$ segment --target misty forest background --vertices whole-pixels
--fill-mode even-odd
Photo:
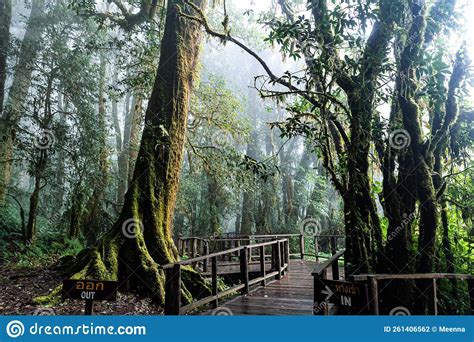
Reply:
[[[226,233],[249,234],[300,233],[309,222],[317,233],[346,235],[346,270],[350,273],[421,273],[440,272],[473,274],[474,212],[473,119],[472,37],[467,24],[474,9],[469,1],[423,0],[270,0],[263,2],[184,0],[153,1],[149,0],[0,0],[0,268],[46,270],[61,264],[68,274],[116,280],[128,277],[118,260],[123,259],[140,270],[140,279],[129,278],[128,288],[152,294],[154,304],[163,304],[163,276],[157,266],[178,260],[173,240],[180,236],[221,236]],[[460,314],[469,305],[464,284],[446,280],[440,291],[441,311]],[[140,229],[132,243],[124,234],[123,227],[131,222]],[[38,301],[51,302],[51,295]],[[186,280],[196,286],[196,279]]]

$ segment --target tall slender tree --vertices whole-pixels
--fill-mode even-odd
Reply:
[[[2,143],[0,146],[0,203],[5,200],[6,190],[11,178],[11,170],[13,162],[13,157],[15,138],[17,126],[23,112],[27,94],[30,87],[32,75],[36,58],[41,46],[41,38],[45,25],[42,21],[44,13],[45,4],[45,0],[38,0],[32,2],[31,12],[21,46],[17,64],[16,64],[12,83],[4,109],[3,114],[0,118],[0,135],[2,138]]]
[[[7,76],[7,61],[10,42],[10,30],[12,10],[12,5],[11,0],[0,0],[0,66],[0,117],[2,116],[3,110],[3,106],[5,91],[5,84]]]

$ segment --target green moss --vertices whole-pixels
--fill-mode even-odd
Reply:
[[[188,303],[192,302],[194,298],[193,298],[192,294],[195,294],[196,299],[200,299],[211,295],[211,290],[209,284],[202,275],[193,269],[189,266],[182,267],[182,281],[183,285],[182,287],[183,303]]]
[[[62,290],[62,285],[59,285],[49,294],[45,296],[39,296],[33,299],[33,303],[40,305],[52,306],[60,304],[62,302],[62,298],[61,294]]]

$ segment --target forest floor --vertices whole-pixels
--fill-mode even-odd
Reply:
[[[33,303],[33,298],[39,296],[48,294],[51,290],[62,283],[63,278],[56,272],[48,268],[22,268],[0,265],[0,315],[82,315],[84,308],[84,301],[79,301],[67,300],[58,305],[51,307],[39,306]],[[159,315],[163,313],[148,299],[132,294],[119,293],[116,302],[96,302],[94,309],[95,315]]]

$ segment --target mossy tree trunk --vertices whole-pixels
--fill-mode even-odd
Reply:
[[[164,275],[158,266],[177,261],[178,254],[172,238],[172,221],[184,151],[190,97],[196,73],[201,35],[198,25],[179,16],[176,5],[185,13],[190,12],[181,0],[168,0],[164,35],[162,40],[160,60],[153,90],[146,113],[146,122],[132,182],[126,195],[123,209],[116,223],[96,244],[91,250],[84,254],[81,269],[73,276],[77,278],[84,277],[119,280],[122,286],[129,285],[135,288],[145,288],[159,305],[164,299]],[[189,290],[205,287],[198,275],[189,270],[182,275],[185,287]],[[198,7],[204,10],[206,6],[206,0],[194,1]],[[189,293],[185,290],[184,300],[190,300]]]
[[[400,20],[398,12],[400,5],[399,1],[379,1],[380,10],[379,19],[375,23],[366,45],[360,64],[360,73],[349,78],[340,78],[337,83],[346,93],[351,114],[350,125],[350,141],[347,147],[347,190],[342,193],[344,204],[344,215],[346,235],[346,268],[349,273],[368,273],[378,269],[384,250],[380,223],[375,202],[372,196],[372,188],[369,173],[369,154],[373,122],[374,118],[377,88],[377,81],[382,71],[385,59],[388,54],[389,41],[393,38],[395,24]]]
[[[423,1],[412,4],[411,9],[412,22],[410,30],[410,37],[400,57],[399,84],[398,95],[404,126],[412,138],[410,147],[415,167],[416,193],[420,211],[420,222],[418,248],[417,273],[431,273],[434,267],[436,238],[439,223],[437,179],[432,177],[434,171],[442,172],[440,165],[436,166],[434,153],[438,154],[442,153],[446,138],[452,124],[458,119],[458,107],[456,94],[464,77],[466,68],[465,53],[463,47],[458,51],[449,83],[447,98],[445,105],[444,117],[434,120],[435,131],[430,136],[428,141],[424,141],[421,120],[422,113],[417,95],[418,87],[418,81],[416,73],[422,51],[426,38],[425,33],[427,26],[427,4]],[[416,308],[421,313],[426,313],[429,296],[421,295],[416,298]],[[422,293],[428,290],[430,285],[427,281],[418,281],[417,285]]]
[[[378,15],[364,49],[360,64],[356,71],[350,74],[341,68],[342,63],[339,58],[336,40],[330,24],[329,10],[330,6],[327,0],[309,1],[316,29],[312,32],[321,43],[321,54],[318,61],[328,67],[338,86],[346,93],[350,112],[350,127],[347,133],[339,123],[340,128],[336,131],[331,123],[325,123],[331,133],[339,159],[347,163],[347,169],[342,172],[335,170],[330,142],[325,142],[322,151],[325,168],[329,171],[332,181],[343,199],[346,236],[346,273],[367,273],[377,269],[383,254],[383,249],[381,229],[374,199],[372,197],[371,180],[369,174],[369,153],[377,93],[377,82],[389,53],[388,48],[394,33],[395,24],[400,21],[403,1],[378,0]],[[317,90],[326,76],[314,68],[314,56],[309,55],[305,57]],[[328,121],[333,121],[328,110],[328,99],[322,97],[317,100],[321,117]],[[280,0],[280,4],[289,21],[293,21],[288,1]]]

